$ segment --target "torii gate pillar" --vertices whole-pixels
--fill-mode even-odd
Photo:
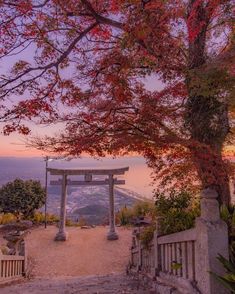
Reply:
[[[68,238],[68,234],[65,230],[66,218],[66,212],[67,194],[67,175],[63,174],[62,181],[62,189],[61,200],[60,219],[59,226],[59,230],[55,237],[55,241],[66,241]]]
[[[115,218],[114,201],[114,182],[113,175],[109,175],[109,203],[110,207],[109,212],[109,219],[110,229],[107,235],[107,239],[110,240],[116,240],[118,239],[118,235],[115,230]]]

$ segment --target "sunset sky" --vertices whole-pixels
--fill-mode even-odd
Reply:
[[[4,136],[2,133],[2,129],[3,125],[2,123],[0,126],[1,131],[0,134],[0,156],[6,156],[23,157],[42,156],[43,152],[27,147],[26,148],[25,142],[27,138],[27,136],[20,135],[16,133],[12,133],[12,134],[8,136]],[[37,135],[52,134],[58,131],[59,131],[60,127],[55,125],[49,126],[41,126],[33,124],[30,124],[32,133],[33,135]],[[151,91],[158,90],[158,91],[162,89],[163,88],[163,84],[162,83],[158,81],[156,77],[150,77],[144,81],[145,84],[147,89]],[[6,67],[6,64],[5,66],[2,67]],[[15,59],[12,60],[15,61]]]
[[[32,148],[26,147],[25,143],[27,136],[20,135],[15,133],[12,134],[8,136],[0,135],[0,155],[1,157],[6,156],[23,157],[27,157],[42,156],[43,152]],[[55,128],[51,127],[34,126],[33,128],[33,132],[37,134],[43,134],[50,132],[52,135],[54,130],[55,132]],[[225,148],[226,154],[227,156],[235,158],[235,147],[230,145]]]

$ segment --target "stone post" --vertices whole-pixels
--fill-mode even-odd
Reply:
[[[27,248],[26,241],[24,238],[23,244],[23,248],[24,264],[24,271],[23,269],[24,276],[27,276],[28,274],[28,253]]]
[[[66,212],[67,194],[67,175],[65,174],[63,174],[62,183],[62,191],[61,200],[60,217],[59,230],[56,236],[55,237],[55,241],[66,241],[68,237],[68,233],[65,231],[66,217]]]
[[[1,259],[3,258],[1,258],[3,254],[1,248],[0,251],[0,283],[3,278],[2,275],[2,260]]]
[[[156,220],[156,230],[154,232],[154,237],[153,241],[154,243],[154,274],[155,276],[159,274],[159,271],[161,271],[159,259],[160,259],[160,255],[158,243],[158,237],[160,233],[160,223],[161,217],[158,216]]]
[[[218,196],[217,192],[211,189],[204,189],[201,194],[201,216],[196,219],[196,233],[197,237],[196,241],[195,250],[196,257],[195,262],[195,272],[198,288],[202,294],[221,294],[230,293],[209,273],[212,272],[221,275],[225,274],[223,267],[219,262],[216,257],[220,254],[226,258],[228,258],[228,229],[226,223],[220,219],[219,205],[216,199]]]
[[[142,247],[141,240],[139,239],[141,231],[141,229],[142,228],[138,227],[138,244],[137,242],[138,246],[138,265],[137,269],[138,267],[138,271],[141,271],[142,265]]]
[[[159,271],[159,253],[158,249],[159,251],[158,244],[158,234],[157,230],[155,230],[153,239],[154,249],[154,257],[153,255],[154,261],[154,267],[151,271],[151,274],[153,277],[157,275]]]
[[[109,175],[109,203],[110,207],[109,212],[109,219],[110,229],[107,235],[107,239],[110,240],[116,240],[118,239],[118,235],[115,230],[115,218],[114,201],[114,182],[113,175]]]

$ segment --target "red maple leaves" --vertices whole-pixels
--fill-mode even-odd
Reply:
[[[25,0],[13,5],[1,3],[0,14],[2,21],[0,40],[0,53],[5,60],[10,56],[18,56],[23,52],[33,56],[23,59],[19,57],[9,76],[6,72],[0,79],[0,98],[4,99],[13,95],[19,96],[21,101],[17,104],[2,110],[3,121],[14,121],[5,127],[5,134],[17,130],[24,134],[28,132],[24,126],[24,120],[35,120],[44,123],[63,123],[66,130],[57,137],[40,141],[40,148],[45,147],[53,151],[78,155],[84,151],[93,154],[104,155],[108,153],[119,154],[130,152],[138,152],[144,155],[157,174],[163,178],[163,184],[171,181],[171,177],[186,178],[185,174],[191,171],[194,177],[202,168],[195,165],[195,158],[202,162],[214,157],[214,150],[209,153],[198,154],[194,153],[193,143],[200,147],[206,143],[193,137],[192,127],[186,126],[186,115],[189,105],[189,100],[194,96],[197,101],[203,101],[202,96],[219,95],[220,101],[230,91],[230,87],[224,88],[231,82],[214,80],[214,76],[207,74],[213,61],[219,65],[220,51],[231,52],[226,38],[216,37],[212,33],[216,28],[230,36],[231,30],[231,1],[211,0],[205,1],[199,0],[135,1],[114,0],[106,1],[78,0],[56,1],[58,0],[36,1]],[[150,76],[156,77],[156,81],[160,80],[164,89],[160,91],[147,91],[143,81]],[[224,74],[220,77],[228,77],[231,63],[227,61],[223,68]],[[216,174],[213,170],[211,178],[215,181]],[[197,116],[202,117],[199,110]],[[223,47],[217,44],[223,43]]]

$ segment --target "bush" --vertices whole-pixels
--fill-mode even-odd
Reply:
[[[30,217],[31,222],[32,220],[33,222],[33,223],[37,224],[41,224],[45,222],[45,214],[41,212],[37,211],[37,213],[36,211],[32,217]],[[59,217],[53,214],[46,214],[47,218],[47,222],[48,224],[52,224],[57,222],[59,221]]]
[[[146,217],[146,216],[151,218],[154,219],[156,215],[156,209],[154,203],[151,201],[138,201],[133,207],[133,216],[136,217]]]
[[[126,225],[131,225],[133,220],[138,217],[150,217],[152,220],[155,219],[156,213],[156,211],[154,203],[150,201],[139,201],[132,207],[122,207],[118,213],[116,215],[116,222],[121,223],[119,224],[123,226]]]
[[[233,205],[227,206],[223,204],[220,208],[220,215],[221,219],[225,221],[228,227],[229,236],[229,240],[230,244],[234,243],[235,239],[235,206]]]
[[[221,219],[225,221],[228,227],[229,238],[230,250],[230,254],[229,259],[227,259],[221,255],[218,255],[217,258],[224,268],[226,272],[223,276],[221,276],[215,273],[211,272],[212,275],[226,288],[232,293],[235,293],[235,206],[233,205],[227,206],[223,204],[220,208],[220,215]]]
[[[173,190],[168,197],[163,194],[155,194],[156,202],[155,201],[157,215],[159,218],[159,229],[161,234],[169,234],[181,231],[192,228],[194,225],[195,218],[200,215],[199,201],[193,199],[192,195],[186,191],[177,192]]]
[[[116,221],[122,226],[129,225],[131,224],[131,220],[133,219],[133,210],[132,208],[122,207],[118,213],[117,213],[116,217]]]
[[[22,213],[25,218],[32,216],[35,210],[42,207],[45,202],[45,191],[42,187],[39,181],[35,181],[31,180],[24,181],[20,179],[17,179],[12,182],[7,183],[7,184],[2,186],[0,190],[0,208],[2,212],[7,213],[12,213],[18,216]]]
[[[8,255],[9,254],[9,250],[6,245],[1,245],[0,248],[0,256],[2,252],[3,255]]]
[[[45,222],[45,215],[43,213],[39,212],[35,212],[32,218],[31,219],[34,223],[39,224]]]
[[[77,225],[81,227],[84,226],[88,225],[87,224],[87,222],[84,217],[81,217],[78,222]]]
[[[15,222],[17,220],[16,216],[11,213],[3,213],[1,214],[0,215],[0,225],[9,224],[7,223]]]
[[[75,227],[73,226],[77,227],[81,225],[80,224],[76,222],[71,221],[73,220],[67,219],[66,220],[66,226],[71,227]]]
[[[144,248],[148,249],[149,248],[149,244],[150,244],[154,236],[154,232],[156,228],[156,227],[153,223],[153,225],[143,228],[143,229],[140,234],[139,236],[139,240],[140,238],[142,245],[143,243]]]
[[[235,293],[235,254],[234,250],[231,245],[230,252],[230,256],[229,260],[219,254],[217,257],[218,260],[224,268],[226,272],[225,275],[221,276],[215,273],[211,272],[211,273],[225,288],[229,290],[230,293]]]

